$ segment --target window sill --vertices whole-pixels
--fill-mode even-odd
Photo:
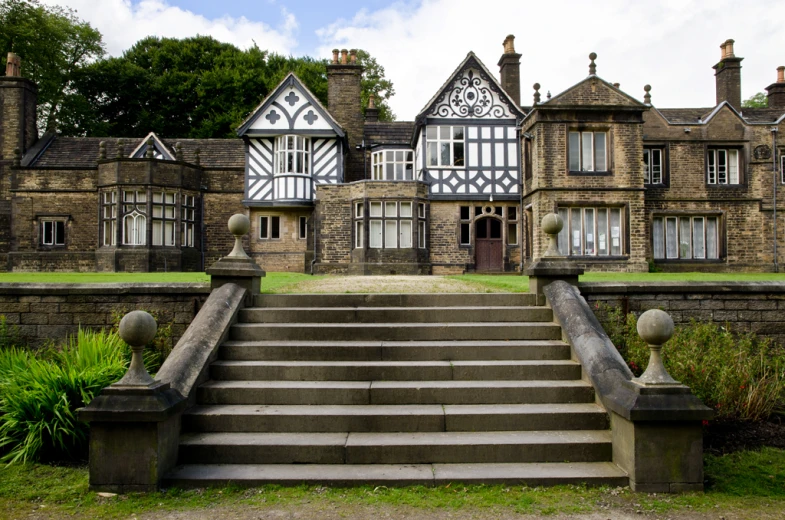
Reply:
[[[711,259],[692,259],[672,258],[664,259],[653,259],[655,264],[673,264],[677,263],[692,264],[720,264],[725,263],[725,258]]]
[[[593,255],[573,256],[571,255],[567,257],[571,260],[582,261],[603,261],[601,262],[610,261],[625,261],[629,260],[629,255]]]
[[[569,176],[613,176],[613,171],[573,171],[571,170],[567,172]]]
[[[748,184],[731,184],[707,183],[704,185],[708,188],[731,189],[740,189],[738,188],[746,189]]]

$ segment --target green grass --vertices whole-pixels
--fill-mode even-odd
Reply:
[[[430,488],[423,487],[393,488],[367,486],[348,489],[301,486],[288,487],[268,486],[251,489],[242,489],[232,486],[211,489],[185,490],[172,489],[150,494],[130,494],[107,499],[88,491],[87,469],[83,467],[57,467],[37,464],[0,466],[0,502],[5,505],[0,517],[26,517],[36,509],[50,517],[78,516],[84,518],[125,518],[135,515],[213,508],[229,508],[259,512],[259,508],[296,509],[306,507],[314,510],[337,509],[344,511],[365,507],[390,508],[407,507],[422,510],[425,517],[431,509],[501,511],[528,514],[570,514],[598,512],[613,518],[613,511],[656,513],[703,511],[719,514],[729,511],[743,511],[751,518],[776,518],[785,507],[785,450],[766,448],[757,452],[741,452],[720,457],[706,456],[706,476],[710,484],[705,493],[689,493],[677,495],[637,494],[626,489],[610,488],[586,488],[582,486],[562,486],[550,488],[530,488],[518,486],[464,486],[460,484]]]
[[[284,294],[288,292],[297,284],[304,281],[316,280],[325,278],[325,275],[312,275],[300,273],[278,272],[268,272],[262,280],[261,292],[265,294]]]
[[[177,272],[165,273],[78,273],[74,272],[60,273],[47,273],[13,272],[11,273],[0,273],[0,283],[135,283],[209,283],[210,277],[203,272],[195,273],[181,273]]]

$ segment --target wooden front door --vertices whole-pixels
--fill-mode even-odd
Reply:
[[[503,253],[502,222],[496,218],[488,217],[480,219],[475,222],[475,267],[477,271],[503,271]]]

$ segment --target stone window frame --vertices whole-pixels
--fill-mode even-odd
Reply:
[[[258,240],[267,241],[276,241],[281,239],[281,215],[259,215],[259,228]],[[264,236],[262,235],[264,230]]]
[[[780,182],[785,185],[785,150],[780,150]]]
[[[304,215],[299,215],[297,221],[298,219],[298,240],[307,240],[307,230],[308,216]]]
[[[427,249],[427,231],[428,227],[427,222],[427,207],[425,202],[417,202],[417,221],[418,229],[417,248],[422,249]]]
[[[746,177],[745,173],[746,165],[746,160],[744,150],[744,146],[740,144],[707,144],[704,151],[705,175],[705,182],[706,186],[714,188],[731,188],[746,187]],[[727,170],[725,174],[727,182],[720,182],[719,177],[720,173],[718,169],[714,174],[716,178],[712,183],[712,172],[710,162],[710,157],[714,157],[714,163],[718,166],[720,151],[726,151],[726,156]],[[731,163],[728,157],[731,151],[735,152],[738,182],[730,183],[730,177],[731,173],[730,168]]]
[[[197,196],[185,193],[181,193],[180,218],[180,225],[181,229],[180,240],[180,247],[187,247],[192,248],[196,247],[196,206]]]
[[[629,254],[629,244],[627,239],[629,228],[629,214],[627,205],[617,204],[574,204],[562,203],[555,209],[564,222],[564,226],[558,237],[559,252],[573,258],[591,258],[589,259],[616,261],[627,258]],[[580,210],[580,220],[581,228],[579,232],[580,246],[580,254],[574,254],[575,242],[573,211]],[[600,252],[602,242],[600,236],[600,211],[606,211],[605,224],[605,248],[608,252],[604,254]],[[592,228],[591,239],[586,231],[587,210],[592,210]],[[614,236],[612,217],[615,211],[619,216],[618,236]],[[586,252],[590,242],[593,248],[591,253]],[[618,246],[614,245],[613,238],[618,238]],[[617,253],[612,250],[615,246],[619,248]]]
[[[38,234],[37,241],[38,249],[61,249],[67,247],[68,235],[68,223],[71,219],[71,215],[61,214],[38,214],[36,218]],[[51,243],[46,243],[45,238],[46,234],[45,229],[47,224],[52,224],[52,239]],[[62,225],[62,242],[57,242],[57,232],[58,224]]]
[[[516,248],[520,247],[519,227],[520,217],[518,209],[518,206],[506,206],[505,217],[507,230],[507,237],[506,244],[507,246]],[[515,241],[513,244],[510,237],[514,237]],[[509,216],[513,209],[513,216]]]
[[[669,148],[667,144],[645,144],[643,147],[644,154],[642,159],[643,163],[644,186],[656,188],[659,187],[669,187],[670,178],[669,177]],[[657,151],[660,153],[661,161],[660,182],[651,182],[651,178],[647,168],[646,155],[647,151],[651,154],[652,151]]]
[[[577,126],[568,128],[567,133],[565,146],[566,146],[565,156],[567,160],[566,164],[568,175],[573,176],[608,176],[613,175],[612,133],[610,128],[606,126],[598,127]],[[601,170],[595,169],[596,163],[596,135],[604,135],[604,149],[605,169]],[[592,162],[591,169],[584,169],[584,155],[583,151],[585,143],[584,138],[584,134],[592,134]],[[574,144],[572,138],[572,134],[578,134],[578,169],[574,169],[572,161]]]
[[[654,262],[661,263],[673,262],[684,263],[721,263],[725,261],[726,251],[726,238],[725,215],[723,211],[668,211],[664,212],[653,212],[651,216],[651,255]],[[702,219],[703,246],[704,256],[695,257],[694,239],[696,219]],[[690,250],[689,257],[683,256],[683,247],[680,238],[683,232],[681,219],[690,219],[689,225],[690,241],[688,245]],[[675,247],[676,251],[675,256],[669,254],[667,226],[669,220],[675,220],[675,232],[677,236]],[[656,237],[655,224],[658,219],[664,223],[661,233],[663,242],[662,247],[664,257],[655,257],[655,243]],[[710,256],[709,247],[709,220],[714,220],[715,256]]]
[[[364,225],[365,213],[365,201],[355,201],[353,204],[353,213],[354,223],[353,227],[355,235],[353,243],[354,245],[354,249],[364,249],[364,233],[365,229]]]
[[[520,242],[518,230],[520,225],[520,213],[518,205],[504,205],[485,202],[480,204],[476,203],[469,205],[465,204],[459,205],[458,220],[458,242],[459,248],[471,248],[474,244],[474,224],[477,219],[491,216],[501,221],[502,231],[502,239],[505,247],[517,248],[520,247]],[[510,230],[513,225],[515,226],[514,235],[517,243],[510,243]],[[511,209],[515,209],[515,219],[510,219],[509,214]],[[468,237],[468,241],[464,243],[464,237]]]
[[[274,161],[273,170],[274,175],[296,175],[311,176],[311,137],[295,134],[284,134],[275,137]],[[298,158],[302,167],[298,169]],[[290,146],[290,138],[293,146]],[[282,165],[287,166],[282,169]]]
[[[177,241],[177,209],[179,200],[178,193],[174,191],[162,189],[153,189],[151,195],[151,222],[152,236],[151,245],[154,247],[176,247]],[[171,239],[171,243],[167,243],[167,239]],[[156,200],[159,195],[160,199]]]
[[[385,148],[373,151],[371,155],[371,179],[375,181],[411,181],[416,180],[414,168],[415,163],[414,152],[411,148]],[[392,178],[388,178],[388,167],[392,167]],[[398,167],[401,166],[401,178],[398,178]]]
[[[358,216],[357,209],[355,209],[355,249],[365,248],[361,236],[365,228],[364,223],[367,219],[368,236],[367,249],[414,249],[419,247],[419,236],[415,242],[415,233],[419,220],[418,200],[408,199],[379,199],[373,200],[369,199],[367,203],[368,207],[367,216],[364,210],[362,216]],[[406,238],[408,238],[408,246],[402,246]],[[408,214],[404,214],[403,207],[408,207]],[[408,227],[408,236],[404,231],[404,227]],[[364,203],[356,202],[355,208]]]
[[[426,168],[453,168],[462,169],[466,168],[466,127],[461,125],[426,125],[425,130]],[[450,157],[449,164],[441,164],[441,155],[440,150],[444,144],[449,145]],[[436,146],[436,164],[431,164],[432,152],[431,144]],[[442,135],[442,128],[449,128],[449,135],[446,137]],[[456,137],[456,130],[460,130],[461,134],[460,138]],[[435,131],[436,135],[429,135],[431,130]],[[456,161],[456,156],[460,156],[460,160]]]
[[[148,206],[150,199],[147,188],[137,188],[121,189],[121,201],[118,202],[121,206],[121,244],[124,246],[147,246],[147,224],[149,215]],[[132,237],[127,237],[129,221],[130,221]],[[129,198],[128,194],[133,194]]]
[[[101,243],[103,246],[116,247],[117,243],[118,200],[117,199],[118,191],[114,189],[110,191],[104,191],[100,193],[101,215],[101,231],[103,235]]]

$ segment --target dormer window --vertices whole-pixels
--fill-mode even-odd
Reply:
[[[413,152],[410,150],[384,150],[372,153],[372,176],[373,180],[413,180],[414,170]]]
[[[275,174],[291,174],[310,175],[310,138],[296,135],[284,135],[276,138],[275,159],[275,163],[274,170]]]

